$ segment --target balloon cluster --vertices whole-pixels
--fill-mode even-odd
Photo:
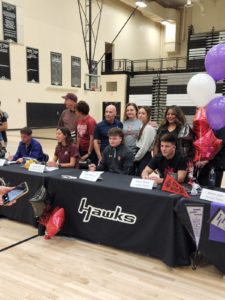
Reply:
[[[206,113],[209,124],[212,129],[218,130],[225,127],[225,97],[221,96],[215,98],[216,86],[215,80],[221,80],[225,78],[225,44],[222,43],[214,46],[209,50],[205,58],[205,67],[208,74],[202,73],[197,74],[192,77],[189,81],[187,87],[187,92],[189,96],[196,105],[198,107],[206,107]]]
[[[203,107],[199,107],[197,111],[194,118],[193,123],[193,129],[197,138],[198,139],[194,142],[195,152],[194,162],[201,161],[205,161],[212,160],[217,153],[221,148],[222,144],[222,140],[216,138],[213,132],[208,123],[206,116],[205,110]]]
[[[193,76],[189,81],[187,87],[187,92],[189,96],[198,108],[194,119],[193,126],[194,131],[198,139],[194,143],[196,153],[194,161],[207,160],[211,160],[220,149],[222,142],[216,138],[212,130],[218,130],[225,127],[225,96],[216,96],[216,85],[215,81],[221,80],[225,78],[225,44],[221,43],[211,48],[208,52],[205,58],[205,68],[208,74],[200,73]]]

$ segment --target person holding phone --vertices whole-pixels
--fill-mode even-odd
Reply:
[[[29,192],[29,189],[26,181],[23,182],[14,187],[9,187],[3,186],[5,185],[0,186],[0,206],[10,206],[14,204],[20,198]],[[3,183],[4,185],[4,182]]]
[[[4,203],[4,201],[2,197],[2,196],[9,192],[14,188],[12,187],[10,187],[0,186],[0,205],[1,207]],[[17,200],[15,200],[14,200],[10,202],[6,205],[9,206],[13,205],[16,201]]]

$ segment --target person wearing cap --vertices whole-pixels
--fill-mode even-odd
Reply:
[[[66,108],[61,114],[58,122],[58,126],[60,127],[64,127],[69,129],[71,134],[72,139],[75,139],[76,137],[77,118],[76,114],[75,113],[76,109],[77,97],[76,95],[72,93],[69,93],[64,96],[61,97],[64,99],[65,99],[65,104]]]

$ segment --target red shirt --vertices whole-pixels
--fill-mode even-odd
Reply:
[[[87,116],[77,121],[77,135],[79,139],[79,148],[84,151],[87,152],[88,152],[90,140],[90,136],[92,135],[93,136],[94,134],[94,130],[96,125],[96,121],[89,115],[87,115]]]
[[[72,157],[76,158],[76,161],[75,168],[78,168],[79,164],[79,152],[77,147],[75,143],[74,144],[73,142],[68,145],[64,146],[60,145],[57,145],[55,151],[54,155],[57,156],[59,164],[60,163],[68,163],[70,162],[70,158]]]

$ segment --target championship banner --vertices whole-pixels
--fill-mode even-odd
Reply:
[[[225,243],[225,205],[214,202],[211,203],[210,218],[210,225],[209,236],[209,240],[217,241],[218,242]]]
[[[186,191],[173,177],[168,174],[167,175],[165,179],[161,190],[181,195],[187,198],[191,198],[190,197]]]
[[[204,208],[203,206],[199,206],[187,205],[186,208],[189,218],[192,228],[197,249],[198,249],[201,235],[203,218]]]

